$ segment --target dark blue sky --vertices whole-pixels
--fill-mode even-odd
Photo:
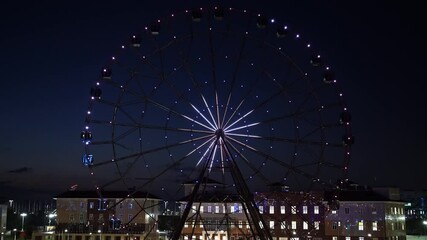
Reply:
[[[132,1],[88,3],[83,1],[53,2],[48,1],[42,2],[26,1],[17,3],[10,1],[3,2],[0,12],[0,28],[2,32],[0,40],[0,61],[1,78],[0,97],[2,105],[0,127],[0,194],[12,198],[27,193],[48,196],[65,190],[70,186],[87,180],[89,176],[87,169],[81,165],[82,146],[78,135],[83,128],[90,86],[107,60],[128,37],[153,20],[170,13],[188,8],[221,5],[227,7],[243,8],[262,13],[288,23],[316,46],[334,67],[343,89],[353,118],[352,130],[356,138],[356,143],[353,148],[349,176],[356,181],[367,185],[398,186],[404,188],[426,188],[425,173],[427,156],[424,149],[426,142],[425,90],[425,71],[427,51],[425,25],[422,20],[423,8],[420,2],[402,5],[385,1],[344,2],[340,1],[279,1],[268,4],[243,1],[162,1]]]

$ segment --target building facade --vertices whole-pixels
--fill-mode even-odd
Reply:
[[[340,206],[338,210],[330,210],[325,213],[325,239],[336,240],[406,240],[406,234],[405,216],[404,207],[404,202],[388,198],[381,194],[369,189],[352,191],[348,190],[339,192]]]
[[[161,201],[156,197],[146,193],[136,192],[129,196],[127,191],[102,192],[102,196],[93,191],[70,191],[61,194],[56,197],[57,215],[57,226],[54,234],[53,234],[55,240],[100,240],[149,239],[158,239],[158,234],[156,226],[157,216],[160,211]],[[51,239],[52,235],[48,234],[40,234],[35,236],[35,240]]]

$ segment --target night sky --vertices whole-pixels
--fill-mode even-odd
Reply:
[[[123,42],[153,20],[171,13],[197,7],[223,6],[249,10],[265,14],[291,26],[320,50],[334,68],[344,92],[346,101],[352,115],[352,129],[356,142],[352,149],[350,169],[350,179],[361,184],[376,186],[395,186],[413,189],[427,188],[425,173],[427,157],[425,151],[426,121],[424,92],[427,86],[424,82],[427,51],[427,37],[423,14],[425,10],[421,3],[392,3],[388,1],[346,1],[290,1],[250,3],[246,1],[162,1],[140,1],[102,2],[97,3],[78,1],[61,2],[5,1],[0,8],[1,32],[0,44],[1,78],[0,96],[2,108],[0,130],[0,195],[8,198],[49,197],[66,190],[74,184],[83,185],[90,180],[88,169],[81,164],[83,148],[79,135],[83,127],[89,99],[89,90],[105,63]]]

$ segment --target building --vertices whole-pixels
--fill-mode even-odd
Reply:
[[[8,205],[6,201],[2,202],[1,200],[0,203],[0,232],[2,240],[6,232],[7,220],[7,215]]]
[[[407,235],[426,235],[427,231],[427,226],[424,221],[427,221],[427,208],[426,204],[427,198],[427,190],[403,190],[400,194],[401,198],[405,203],[405,209],[407,229]]]
[[[153,195],[141,192],[135,192],[130,195],[128,191],[103,191],[101,195],[94,191],[68,191],[55,197],[57,209],[56,211],[57,217],[56,219],[57,225],[54,233],[49,234],[36,234],[34,239],[37,240],[54,238],[56,240],[120,240],[132,238],[136,240],[140,239],[157,238],[158,234],[156,224],[158,215],[161,207],[160,200]]]
[[[325,209],[323,202],[322,193],[316,192],[305,193],[303,192],[291,192],[283,188],[275,188],[267,192],[260,192],[254,193],[254,199],[260,214],[270,234],[274,240],[301,239],[322,239],[324,233],[323,220]],[[232,194],[226,194],[221,191],[221,183],[211,180],[204,180],[204,190],[202,196],[196,196],[196,200],[192,206],[191,212],[188,217],[181,234],[184,240],[188,239],[215,240],[231,240],[248,239],[255,235],[255,229],[253,220],[248,219],[245,207],[240,197]],[[182,207],[187,203],[189,194],[193,191],[193,183],[185,183],[187,197],[182,200]]]
[[[374,189],[357,186],[353,189],[342,190],[337,193],[326,193],[329,194],[338,194],[339,204],[339,209],[327,211],[325,215],[325,239],[340,240],[406,240],[406,235],[405,215],[404,208],[404,202],[397,199],[395,194],[388,195],[385,193],[395,193],[396,189],[383,188]]]

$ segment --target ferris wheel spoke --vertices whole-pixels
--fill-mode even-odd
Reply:
[[[188,120],[201,126],[212,131],[215,131],[214,128],[212,128],[194,119],[176,111],[165,106],[151,99],[148,99],[149,102],[153,103],[153,104],[161,109],[170,113],[172,113],[178,116]]]
[[[163,175],[171,170],[176,169],[176,167],[180,166],[181,163],[187,159],[197,151],[212,140],[213,139],[216,137],[214,135],[212,138],[207,141],[206,141],[200,145],[196,148],[191,151],[184,156],[179,159],[169,166],[164,168],[164,169],[152,177],[148,179],[145,183],[138,187],[138,189],[142,189]]]
[[[210,125],[214,125],[214,129],[217,129],[218,127],[218,126],[217,122],[216,122],[214,117],[211,111],[205,98],[202,94],[201,96],[203,101],[210,115],[212,120],[212,124]]]
[[[305,177],[309,179],[318,179],[316,177],[299,169],[285,162],[279,160],[272,156],[257,149],[250,146],[235,139],[231,137],[227,138],[229,139],[241,146],[246,148],[255,153],[277,164],[293,172]]]
[[[194,105],[190,103],[191,107],[207,122],[212,128],[212,129],[216,129],[216,127],[202,114]]]
[[[155,125],[136,123],[138,124],[132,123],[121,123],[117,122],[113,123],[111,121],[105,120],[91,120],[88,122],[98,124],[106,124],[116,126],[126,127],[142,129],[153,129],[165,131],[187,132],[190,133],[201,133],[212,134],[212,131],[202,130],[196,129],[180,128],[165,126]]]
[[[269,181],[267,177],[261,172],[259,167],[254,166],[248,158],[240,151],[230,142],[226,142],[226,144],[230,145],[231,147],[244,161],[243,162],[255,173],[252,175],[259,175],[262,180],[266,183],[269,183]]]
[[[209,136],[204,136],[188,140],[183,141],[160,147],[146,150],[141,152],[132,154],[125,156],[119,157],[115,159],[107,161],[105,161],[95,164],[91,166],[96,167],[103,165],[108,164],[112,162],[118,162],[123,161],[128,159],[158,152],[167,149],[172,148],[191,143],[211,137],[213,137],[208,135]]]
[[[319,146],[332,147],[337,147],[342,148],[342,144],[326,143],[319,141],[312,141],[304,140],[304,137],[296,139],[291,138],[277,137],[271,137],[255,135],[247,134],[231,133],[227,133],[228,136],[240,137],[245,138],[250,138],[268,141],[277,142],[285,142],[295,144],[315,145]]]
[[[249,128],[260,124],[260,122],[256,122],[256,123],[247,124],[243,126],[237,127],[232,129],[228,129],[228,128],[225,130],[224,130],[226,134],[239,130]]]

